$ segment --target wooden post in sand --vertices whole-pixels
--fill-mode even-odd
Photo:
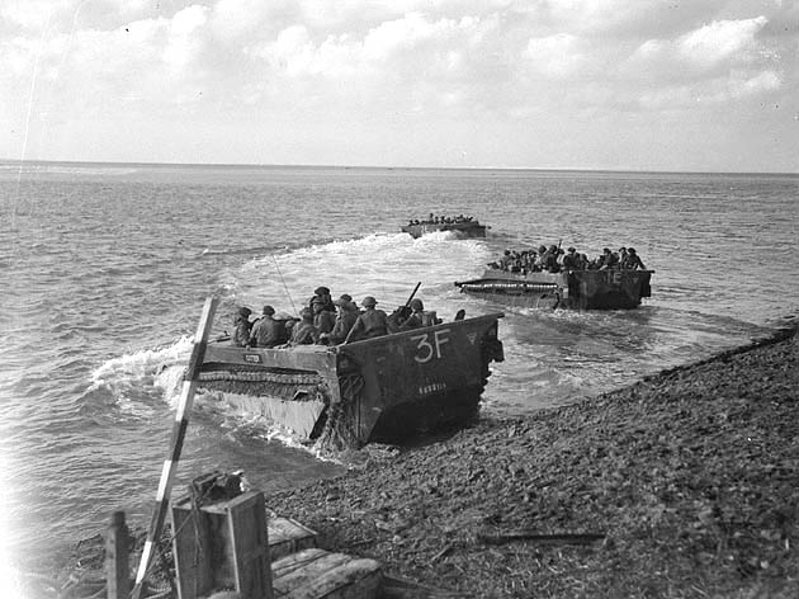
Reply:
[[[169,452],[165,459],[157,492],[153,514],[139,565],[133,590],[131,594],[132,599],[140,599],[156,543],[159,539],[169,504],[171,490],[188,423],[189,414],[192,408],[197,378],[202,365],[205,349],[218,299],[210,296],[206,301],[194,340],[194,345],[184,380],[181,394],[175,416]]]
[[[107,584],[107,599],[128,599],[130,588],[128,551],[129,534],[125,521],[125,512],[116,510],[113,514],[107,532],[105,550],[105,565]]]

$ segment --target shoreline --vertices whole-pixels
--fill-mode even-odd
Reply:
[[[799,352],[796,323],[765,337],[706,359],[650,375],[628,387],[526,417],[485,420],[429,445],[376,456],[364,469],[266,497],[269,508],[319,531],[323,548],[380,560],[386,572],[477,597],[581,596],[726,597],[799,597],[799,415]],[[497,535],[517,533],[557,536],[497,543]]]
[[[348,456],[361,467],[301,487],[266,495],[266,506],[280,516],[292,518],[317,531],[323,549],[379,560],[385,573],[473,597],[497,598],[514,597],[799,597],[799,417],[799,326],[795,321],[768,336],[693,363],[670,368],[644,378],[630,386],[523,417],[480,419],[469,427],[412,447],[369,446]],[[102,570],[102,539],[88,560]]]

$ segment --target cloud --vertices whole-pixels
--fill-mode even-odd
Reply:
[[[758,35],[769,22],[763,15],[747,19],[715,21],[684,33],[673,39],[650,39],[641,44],[618,71],[621,79],[642,90],[639,105],[650,109],[673,108],[694,105],[698,102],[716,103],[739,99],[778,89],[782,85],[781,66]]]
[[[208,12],[206,8],[194,5],[180,11],[171,19],[166,45],[163,51],[163,59],[173,72],[180,72],[196,60],[203,47],[203,29],[208,20]]]
[[[768,21],[766,17],[762,15],[752,19],[715,21],[698,29],[691,31],[677,39],[675,45],[679,54],[684,61],[698,66],[702,68],[710,68],[726,61],[741,62],[751,62],[753,53],[758,49],[759,45],[755,38],[757,33],[765,26]]]
[[[620,0],[571,0],[528,2],[430,2],[420,0],[328,3],[311,0],[225,0],[174,6],[176,10],[148,16],[142,0],[133,4],[85,0],[81,3],[67,2],[58,14],[62,22],[70,15],[80,28],[49,35],[43,54],[51,69],[64,68],[64,77],[91,84],[95,74],[111,85],[115,67],[119,80],[114,90],[133,80],[129,72],[149,71],[149,78],[162,77],[158,97],[184,96],[183,83],[202,81],[209,99],[222,93],[258,101],[253,91],[282,83],[297,91],[298,80],[316,81],[320,92],[348,99],[354,92],[365,102],[382,95],[387,87],[393,89],[398,102],[404,87],[409,103],[432,102],[431,107],[473,102],[499,110],[519,108],[508,104],[516,98],[545,98],[544,83],[567,86],[573,99],[580,96],[574,91],[583,85],[592,88],[591,99],[609,95],[596,92],[605,77],[608,87],[626,83],[634,93],[637,80],[650,88],[658,85],[651,73],[663,73],[663,86],[680,86],[706,72],[710,82],[725,68],[747,69],[751,79],[764,48],[756,36],[769,22],[765,16],[714,21],[673,36],[641,39],[641,23],[648,14],[650,25],[669,16],[666,32],[692,18],[696,10],[672,10],[666,2],[627,3]],[[20,73],[33,65],[35,36],[29,35],[6,45],[11,72]],[[80,27],[86,20],[110,23],[135,13],[142,17],[107,29]],[[24,3],[14,3],[14,22],[31,24],[34,19]],[[65,60],[56,55],[65,52],[64,35],[70,39]],[[347,90],[336,86],[335,82],[347,80]],[[760,70],[775,72],[774,64]],[[127,40],[118,34],[125,27]]]
[[[53,17],[56,7],[53,3],[47,0],[5,0],[0,6],[0,31],[7,32],[18,30],[27,31],[40,31],[46,28]]]
[[[450,21],[431,22],[421,14],[412,13],[402,18],[384,22],[370,31],[366,36],[363,43],[365,57],[370,60],[386,62],[400,53],[413,51],[417,48],[437,38],[442,30],[448,29],[451,25]]]
[[[303,83],[314,82],[316,92],[326,90],[342,102],[370,103],[391,101],[395,107],[405,99],[405,109],[417,111],[423,106],[436,107],[456,107],[459,98],[466,101],[468,95],[463,88],[475,79],[481,84],[477,71],[483,63],[472,55],[485,43],[483,37],[494,27],[490,22],[468,17],[457,20],[444,18],[436,19],[417,13],[411,13],[400,18],[382,22],[358,34],[352,33],[331,34],[315,40],[313,30],[305,25],[293,25],[279,32],[274,40],[266,41],[252,47],[249,52],[254,61],[260,61],[268,70],[262,72],[272,85],[281,80],[296,88]],[[332,106],[336,102],[328,96],[327,105]]]
[[[657,35],[675,35],[728,4],[730,0],[704,0],[700,2],[684,2],[657,0],[637,0],[633,2],[626,0],[542,0],[530,4],[529,22],[541,23],[551,31],[560,32],[566,31],[582,37],[602,38],[608,40],[640,39]]]
[[[531,39],[528,43],[524,54],[530,61],[530,67],[545,76],[552,77],[558,79],[569,77],[577,72],[585,62],[586,58],[583,51],[580,38],[572,34],[566,33],[560,33],[549,37]]]
[[[733,72],[727,83],[727,93],[719,95],[716,99],[719,101],[725,101],[728,97],[735,98],[741,98],[754,95],[759,95],[765,92],[770,92],[778,89],[783,85],[783,80],[779,73],[775,71],[766,71],[755,74]]]
[[[726,103],[729,108],[754,99],[795,91],[797,31],[791,28],[797,10],[786,3],[759,2],[756,11],[744,0],[710,0],[690,3],[653,0],[387,0],[372,1],[262,0],[10,0],[0,3],[0,124],[18,128],[28,114],[47,114],[47,124],[99,117],[136,126],[136,119],[152,119],[189,128],[200,122],[237,132],[250,129],[253,117],[311,129],[321,122],[420,123],[443,130],[449,125],[493,123],[515,132],[521,123],[595,118],[599,115],[640,113],[651,119],[664,112],[691,111]]]
[[[777,90],[782,84],[780,75],[772,70],[754,74],[740,71],[735,71],[726,76],[706,81],[700,86],[693,84],[677,84],[648,91],[643,91],[638,100],[639,105],[649,110],[657,110],[672,111],[690,106],[702,106],[720,104],[733,99],[740,99]]]
[[[302,6],[293,0],[220,0],[211,6],[210,18],[208,22],[209,34],[221,43],[230,44],[249,45],[258,40],[273,38],[278,32],[290,23],[303,23]]]
[[[38,34],[45,30],[50,30],[64,33],[84,29],[111,29],[131,20],[137,20],[146,16],[153,16],[152,9],[153,3],[149,0],[4,0],[0,5],[0,33],[11,31]]]

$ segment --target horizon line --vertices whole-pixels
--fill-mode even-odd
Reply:
[[[180,162],[162,162],[75,160],[33,159],[0,158],[0,163],[20,165],[29,164],[53,164],[127,166],[170,167],[214,167],[237,168],[286,168],[309,169],[315,168],[381,170],[411,170],[514,171],[567,172],[649,174],[696,174],[719,175],[760,175],[793,176],[799,175],[799,171],[794,172],[780,171],[721,171],[699,170],[667,170],[595,167],[570,167],[495,166],[413,166],[401,165],[389,166],[356,164],[352,165],[330,164],[292,164],[224,163],[206,162],[202,163]]]

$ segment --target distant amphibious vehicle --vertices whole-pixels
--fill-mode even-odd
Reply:
[[[452,219],[435,221],[430,220],[422,221],[412,221],[407,225],[401,227],[402,231],[409,234],[414,238],[418,238],[426,234],[442,231],[455,233],[458,237],[467,238],[472,238],[485,237],[487,227],[472,219]]]
[[[220,342],[207,343],[197,382],[198,389],[217,394],[235,410],[250,416],[261,416],[287,428],[303,440],[315,440],[324,446],[336,449],[361,446],[371,441],[393,441],[422,432],[464,423],[478,413],[480,396],[490,375],[489,362],[503,360],[503,346],[498,337],[498,321],[504,314],[493,313],[334,346],[305,345],[282,349],[243,348]]]
[[[589,309],[631,309],[639,306],[642,298],[651,296],[650,278],[654,271],[617,269],[595,270],[571,270],[558,273],[538,272],[523,274],[488,268],[482,278],[454,283],[464,292],[487,297],[511,304],[531,307]]]

